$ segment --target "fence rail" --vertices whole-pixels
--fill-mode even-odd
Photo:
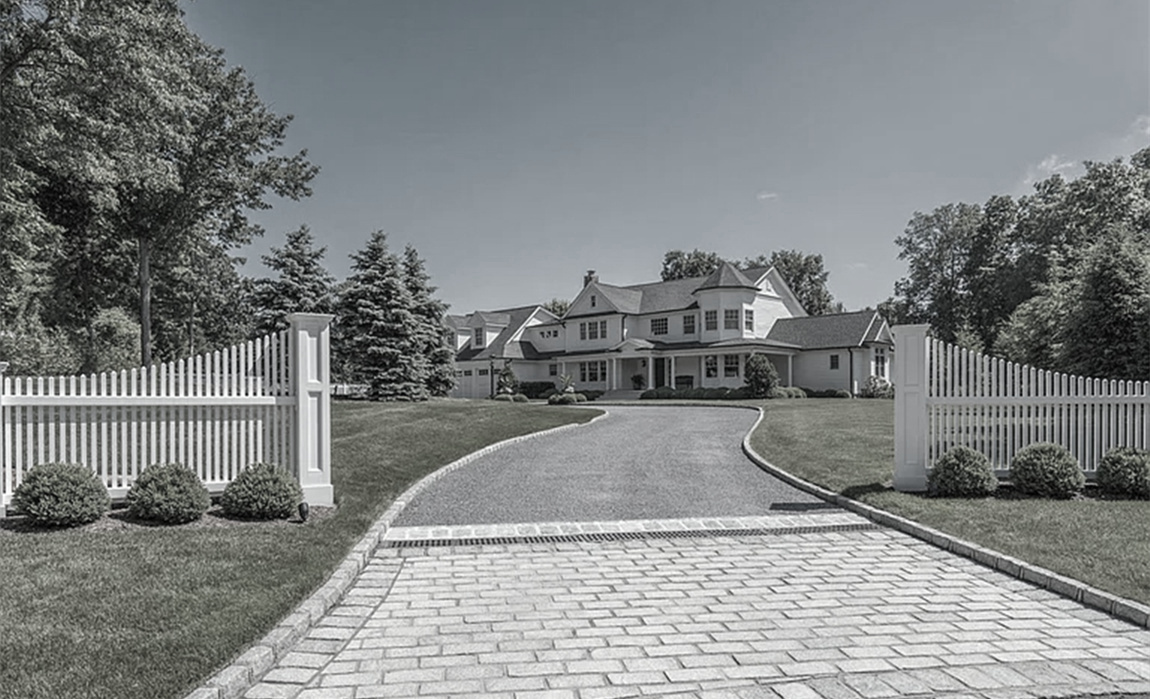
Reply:
[[[1101,458],[1115,446],[1150,448],[1150,382],[1090,378],[1043,370],[978,353],[927,337],[927,325],[893,327],[895,337],[896,443],[895,487],[901,490],[924,490],[927,472],[936,459],[954,446],[967,446],[984,454],[998,472],[1006,472],[1016,452],[1032,443],[1053,442],[1068,448],[1088,475],[1093,475]]]
[[[290,329],[223,350],[144,369],[72,377],[3,377],[0,387],[0,517],[27,470],[40,463],[65,461],[84,464],[98,474],[114,499],[123,497],[143,468],[152,463],[178,462],[192,468],[210,490],[219,492],[248,464],[265,461],[285,466],[299,477],[306,499],[313,504],[331,504],[330,459],[329,315],[293,314]]]

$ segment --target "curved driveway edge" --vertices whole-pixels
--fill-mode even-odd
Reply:
[[[743,440],[743,452],[762,469],[790,485],[877,523],[897,530],[957,555],[973,560],[988,567],[1031,583],[1067,598],[1142,627],[1150,628],[1150,606],[1094,588],[1074,579],[961,539],[883,510],[870,506],[806,481],[773,465],[755,451],[750,442],[750,438],[767,414],[759,407],[760,416]]]
[[[503,440],[466,455],[428,474],[404,491],[373,524],[322,586],[299,605],[268,633],[226,667],[206,680],[203,685],[186,695],[186,699],[234,699],[241,696],[275,665],[277,661],[336,605],[367,565],[391,524],[413,498],[435,481],[447,474],[499,449],[525,441],[592,424],[608,415],[604,409],[589,421],[564,425]]]

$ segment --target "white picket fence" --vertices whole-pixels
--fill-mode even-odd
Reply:
[[[896,444],[895,487],[901,490],[925,490],[928,469],[941,455],[954,446],[967,446],[985,455],[998,472],[1006,472],[1015,453],[1031,443],[1050,442],[1064,446],[1072,453],[1089,477],[1093,475],[1101,458],[1114,447],[1150,448],[1150,382],[1089,378],[1038,369],[971,351],[928,337],[925,324],[891,328],[895,338]]]
[[[298,477],[308,503],[318,505],[332,505],[330,473],[330,315],[292,314],[288,330],[222,350],[144,369],[72,377],[3,377],[0,386],[0,517],[26,472],[37,464],[61,461],[84,464],[100,477],[114,499],[123,498],[140,472],[150,464],[175,462],[193,468],[211,492],[220,492],[242,469],[255,462],[270,462],[287,468]]]

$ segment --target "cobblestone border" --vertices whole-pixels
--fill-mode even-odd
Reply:
[[[758,407],[758,419],[744,438],[742,446],[744,453],[763,470],[797,488],[877,523],[897,530],[948,551],[1038,586],[1141,627],[1150,628],[1150,607],[1089,586],[1079,581],[947,534],[891,513],[862,503],[808,482],[776,467],[756,452],[750,444],[751,436],[765,417],[765,411]]]
[[[238,699],[266,673],[343,597],[367,564],[391,524],[413,498],[434,482],[445,475],[499,449],[525,441],[592,424],[609,415],[604,411],[587,422],[569,424],[503,440],[466,455],[428,474],[404,491],[373,524],[323,585],[285,617],[279,624],[226,667],[209,678],[198,688],[186,695],[185,699]]]

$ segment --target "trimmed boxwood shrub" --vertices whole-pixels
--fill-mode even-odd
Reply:
[[[1098,464],[1097,483],[1104,493],[1142,499],[1150,499],[1150,452],[1132,447],[1120,447],[1110,450]]]
[[[35,466],[24,474],[20,484],[13,493],[12,505],[35,523],[43,526],[62,527],[76,526],[92,522],[101,517],[111,506],[110,497],[102,481],[90,470],[79,464],[47,463]]]
[[[994,493],[998,486],[998,481],[988,460],[983,454],[965,446],[959,446],[950,449],[935,463],[928,476],[928,492],[932,495],[944,497],[985,497]]]
[[[528,402],[529,400],[528,396],[522,393],[512,395],[512,400],[517,403],[521,403]]]
[[[1082,490],[1085,484],[1085,476],[1079,465],[1070,452],[1063,447],[1052,443],[1040,443],[1027,446],[1016,453],[1010,465],[1011,480],[1016,488],[1024,493],[1040,496],[1058,498],[1069,498]]]
[[[575,393],[554,393],[547,399],[549,405],[571,405],[577,402]]]
[[[302,499],[302,493],[298,484],[292,476],[270,464],[258,463],[251,465],[242,472],[226,488],[220,499],[220,504],[226,514],[236,517],[251,519],[282,519],[291,516],[296,510]]]
[[[494,395],[493,400],[503,402],[511,402],[513,399],[512,394],[504,393]]]
[[[594,401],[603,395],[606,392],[599,390],[584,390],[579,393],[583,395],[587,401]]]
[[[734,389],[723,387],[680,389],[678,390],[666,386],[648,390],[640,394],[640,399],[706,400],[734,400],[751,398],[749,389],[745,386]]]
[[[157,521],[169,524],[180,524],[198,520],[211,506],[210,495],[197,474],[181,464],[154,464],[146,467],[130,488],[127,496],[129,516],[141,519]]]

